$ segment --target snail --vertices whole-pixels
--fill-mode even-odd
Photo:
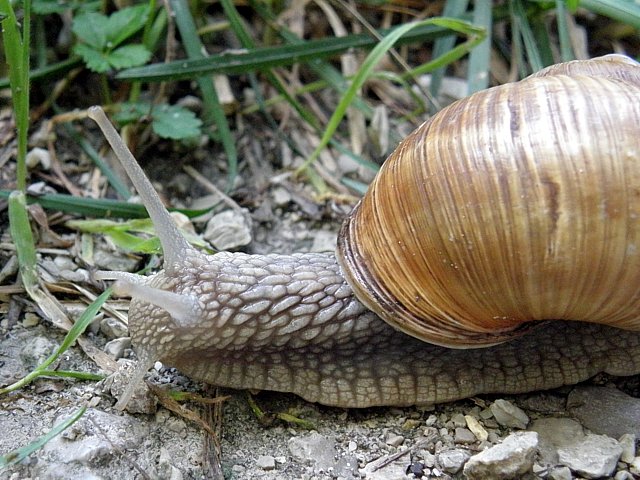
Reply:
[[[190,246],[177,229],[146,176],[99,107],[90,108],[89,116],[98,122],[146,205],[164,250],[164,269],[150,278],[122,272],[99,272],[100,279],[116,280],[115,290],[131,296],[128,327],[140,362],[131,388],[158,359],[196,379],[231,388],[292,392],[309,401],[343,407],[440,403],[483,393],[515,393],[546,389],[582,381],[600,372],[623,376],[640,372],[640,64],[624,56],[610,55],[586,61],[575,61],[552,66],[521,81],[490,88],[446,107],[410,134],[389,157],[363,197],[342,225],[336,254],[255,255],[221,252],[209,256]],[[120,409],[127,403],[130,390],[117,402]]]

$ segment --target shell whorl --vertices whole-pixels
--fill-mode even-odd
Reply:
[[[361,301],[398,329],[429,342],[452,347],[484,346],[499,343],[525,329],[527,321],[564,319],[602,323],[628,329],[640,329],[640,164],[640,66],[631,60],[612,55],[595,60],[552,67],[522,81],[485,90],[444,109],[406,138],[389,158],[364,197],[343,226],[337,252],[348,279]]]

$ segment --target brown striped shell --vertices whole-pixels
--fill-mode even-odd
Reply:
[[[572,62],[551,67],[521,81],[481,91],[442,110],[404,140],[386,162],[367,193],[343,225],[337,253],[348,280],[362,302],[396,328],[429,342],[452,347],[484,346],[499,343],[526,329],[532,321],[562,319],[602,323],[640,331],[640,65],[624,56],[612,55],[592,60]]]

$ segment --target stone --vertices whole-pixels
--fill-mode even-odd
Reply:
[[[335,232],[327,230],[317,230],[312,233],[313,241],[312,245],[310,249],[311,252],[334,252],[336,248],[337,240],[337,235]]]
[[[516,432],[505,438],[503,442],[473,456],[466,462],[463,471],[465,477],[470,480],[503,480],[519,478],[532,469],[538,445],[538,434],[534,432]]]
[[[462,468],[467,460],[470,458],[470,454],[465,450],[457,449],[440,452],[437,457],[440,466],[444,472],[454,474],[458,473]]]
[[[399,460],[390,463],[379,469],[379,461],[375,460],[367,464],[364,468],[360,470],[362,477],[368,480],[407,480],[407,462]]]
[[[622,461],[629,464],[633,461],[636,455],[636,436],[632,434],[624,434],[618,440],[622,449],[622,453],[620,459]]]
[[[391,433],[386,437],[385,442],[386,444],[394,447],[398,447],[403,444],[403,443],[405,439],[403,436],[392,433]]]
[[[171,456],[167,449],[163,447],[160,450],[160,456],[158,461],[157,470],[159,479],[174,480],[183,480],[183,476],[179,469],[172,464],[171,460]]]
[[[137,364],[133,361],[120,358],[117,363],[120,369],[103,381],[105,389],[111,393],[116,398],[120,398],[128,387],[135,372]],[[130,399],[125,408],[129,413],[140,413],[151,414],[156,412],[157,408],[157,399],[150,391],[144,381],[139,381]]]
[[[275,457],[268,455],[260,455],[256,461],[257,467],[263,470],[267,471],[274,470],[276,467]]]
[[[57,343],[43,336],[35,336],[28,340],[19,354],[22,361],[29,368],[33,368],[40,364],[50,356],[58,347]]]
[[[128,330],[127,326],[120,321],[114,318],[110,317],[105,317],[100,323],[100,330],[103,335],[110,339],[120,338],[128,336]]]
[[[457,444],[471,444],[477,441],[476,437],[469,429],[461,427],[456,427],[454,435],[454,442]]]
[[[335,444],[335,440],[324,436],[316,432],[313,432],[306,435],[293,437],[289,439],[288,444],[289,451],[293,458],[299,461],[316,467],[325,471],[334,466],[335,461],[334,457],[336,453]]]
[[[485,429],[476,418],[470,415],[465,415],[465,420],[467,427],[474,435],[479,441],[486,441],[488,438],[488,433]]]
[[[115,360],[117,360],[123,357],[125,350],[131,347],[131,339],[128,337],[122,337],[110,341],[105,344],[104,350],[109,356]]]
[[[614,477],[613,476],[614,480],[634,480],[634,475],[627,471],[618,471]]]
[[[530,427],[530,430],[538,433],[539,437],[539,455],[541,463],[548,466],[557,465],[558,461],[557,448],[572,445],[575,441],[583,439],[585,435],[583,427],[573,419],[549,417],[535,420]]]
[[[529,422],[529,418],[523,410],[506,400],[502,399],[499,399],[491,404],[490,409],[494,417],[499,424],[506,427],[524,429],[526,428]]]
[[[578,419],[584,427],[595,433],[606,435],[613,438],[620,438],[623,434],[628,433],[640,436],[640,399],[632,397],[616,389],[612,388],[593,386],[581,386],[573,389],[567,400],[567,407],[570,413]]]
[[[548,474],[547,478],[550,480],[572,480],[573,477],[571,471],[568,467],[564,466],[559,466],[561,467],[556,467],[551,469]]]
[[[603,435],[591,434],[587,434],[584,438],[569,445],[558,448],[558,456],[560,464],[567,466],[574,472],[586,478],[595,479],[612,475],[615,471],[618,460],[622,453],[622,448],[616,440]]]
[[[252,239],[250,222],[243,213],[236,210],[226,210],[215,215],[208,221],[203,237],[214,245],[218,250],[226,250],[235,249],[249,244]]]

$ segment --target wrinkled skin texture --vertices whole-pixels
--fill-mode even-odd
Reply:
[[[199,300],[201,317],[190,326],[178,326],[164,310],[134,298],[131,306],[130,327],[133,342],[141,356],[161,360],[194,378],[220,386],[293,392],[310,401],[345,407],[427,404],[449,401],[482,393],[514,393],[552,388],[582,381],[600,372],[616,375],[640,373],[640,334],[599,325],[573,322],[547,322],[511,342],[483,349],[459,350],[435,346],[408,336],[390,327],[358,301],[340,274],[340,269],[333,255],[319,254],[257,256],[240,254],[203,255],[194,251],[185,262],[189,265],[178,278],[168,278],[164,272],[143,280],[151,286],[193,296]]]

